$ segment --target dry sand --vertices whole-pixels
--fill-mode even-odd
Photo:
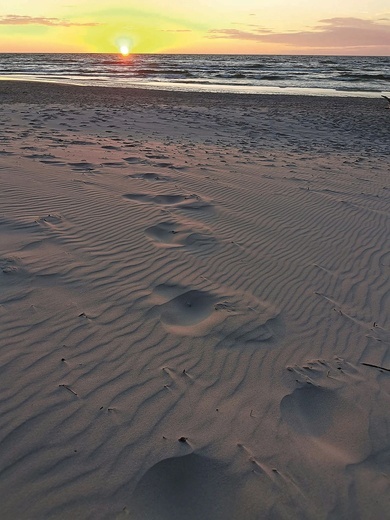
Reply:
[[[130,519],[135,520],[390,519],[390,378],[389,117],[384,100],[193,94],[0,82],[0,283],[0,419],[0,519]]]

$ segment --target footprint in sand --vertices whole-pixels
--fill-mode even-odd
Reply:
[[[227,464],[204,456],[192,453],[187,455],[166,459],[152,466],[141,479],[134,492],[128,508],[131,518],[135,520],[147,519],[152,520],[223,520],[242,517],[243,508],[248,512],[252,510],[253,514],[245,517],[252,520],[259,517],[254,513],[261,511],[260,499],[256,494],[250,495],[245,492],[246,479],[242,479],[241,475],[233,474]]]
[[[121,149],[121,148],[116,146],[110,145],[104,145],[100,147],[103,149],[109,150],[120,151]]]
[[[167,181],[171,180],[170,178],[156,173],[151,173],[147,172],[149,173],[139,173],[127,176],[129,177],[127,178],[137,179],[141,179],[147,181]]]
[[[296,380],[301,386],[282,399],[280,406],[282,420],[299,436],[305,438],[305,442],[311,442],[327,457],[341,460],[347,464],[361,462],[370,452],[368,411],[362,405],[363,401],[359,398],[363,386],[359,372],[350,365],[342,362],[313,361],[301,367],[288,367],[289,371],[293,373]]]
[[[178,170],[183,170],[187,169],[187,167],[183,165],[176,165],[172,163],[168,162],[151,162],[151,163],[154,167],[171,169]]]
[[[41,225],[53,227],[54,227],[61,223],[63,219],[61,215],[57,213],[52,213],[44,216],[42,216],[36,221]]]
[[[221,347],[251,346],[257,347],[261,344],[272,345],[274,340],[282,333],[283,328],[281,318],[275,308],[259,300],[252,295],[231,290],[194,288],[177,285],[162,284],[156,287],[146,302],[151,307],[147,313],[148,319],[157,319],[168,332],[178,335],[198,337],[212,333],[221,339]]]
[[[137,194],[125,194],[123,198],[139,203],[147,204],[148,203],[176,208],[186,210],[212,210],[213,206],[210,201],[208,201],[197,195],[193,194],[189,195],[175,194],[163,194],[155,195],[151,193],[139,193]]]
[[[43,159],[39,161],[44,164],[47,164],[55,166],[64,166],[66,165],[63,161],[59,160],[49,160]]]
[[[73,171],[82,172],[90,172],[95,170],[96,166],[96,165],[93,164],[88,162],[80,162],[78,163],[68,163],[72,168]]]
[[[40,162],[56,159],[56,156],[49,154],[41,153],[43,154],[37,153],[35,154],[28,154],[23,157],[25,157],[31,159],[36,159],[40,160]]]
[[[387,518],[390,505],[390,451],[389,446],[390,412],[389,374],[380,366],[388,367],[387,363],[378,360],[378,349],[371,347],[364,354],[363,361],[356,365],[337,357],[331,361],[318,360],[306,363],[303,367],[289,367],[290,371],[304,386],[283,399],[281,408],[282,417],[297,436],[297,445],[303,445],[310,458],[335,467],[341,464],[345,466],[343,478],[347,483],[350,503],[357,502],[363,512],[367,506],[367,518]]]
[[[144,164],[148,161],[146,161],[140,157],[134,156],[129,156],[131,157],[127,157],[123,158],[123,160],[130,164]]]
[[[207,228],[202,228],[200,229],[198,224],[187,224],[171,221],[165,221],[146,229],[145,232],[146,236],[154,242],[157,247],[172,248],[186,247],[191,248],[201,248],[203,249],[213,247],[217,241]]]
[[[162,160],[169,159],[169,156],[163,154],[159,154],[147,153],[144,155],[148,158],[153,159],[158,159]]]
[[[8,275],[13,274],[17,274],[19,271],[19,267],[18,267],[16,262],[14,258],[8,257],[9,258],[4,257],[6,258],[0,258],[0,269],[3,274]]]
[[[126,165],[122,162],[118,162],[112,161],[114,162],[103,162],[99,165],[102,167],[113,168],[124,168],[125,166]]]
[[[179,286],[161,285],[156,288],[153,297],[154,301],[157,305],[152,309],[151,314],[159,317],[159,320],[166,329],[176,334],[183,335],[201,335],[213,325],[217,316],[214,307],[218,300],[216,296],[210,292],[194,289],[186,289]]]

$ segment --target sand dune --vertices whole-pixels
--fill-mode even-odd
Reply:
[[[83,88],[0,82],[0,110],[3,123],[0,135],[0,294],[0,415],[1,518],[43,519],[208,519],[212,520],[388,518],[390,508],[390,339],[388,114],[380,100],[181,94]]]

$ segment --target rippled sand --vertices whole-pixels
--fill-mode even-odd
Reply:
[[[0,284],[0,482],[1,516],[5,519],[99,519],[212,520],[386,518],[390,507],[390,402],[389,233],[390,193],[388,157],[390,115],[383,100],[270,96],[228,96],[79,88],[0,81]]]

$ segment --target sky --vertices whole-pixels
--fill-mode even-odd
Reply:
[[[121,47],[127,46],[132,53],[200,53],[361,55],[390,55],[390,0],[328,0],[321,2],[314,0],[114,0],[0,0],[0,52],[118,52]]]

